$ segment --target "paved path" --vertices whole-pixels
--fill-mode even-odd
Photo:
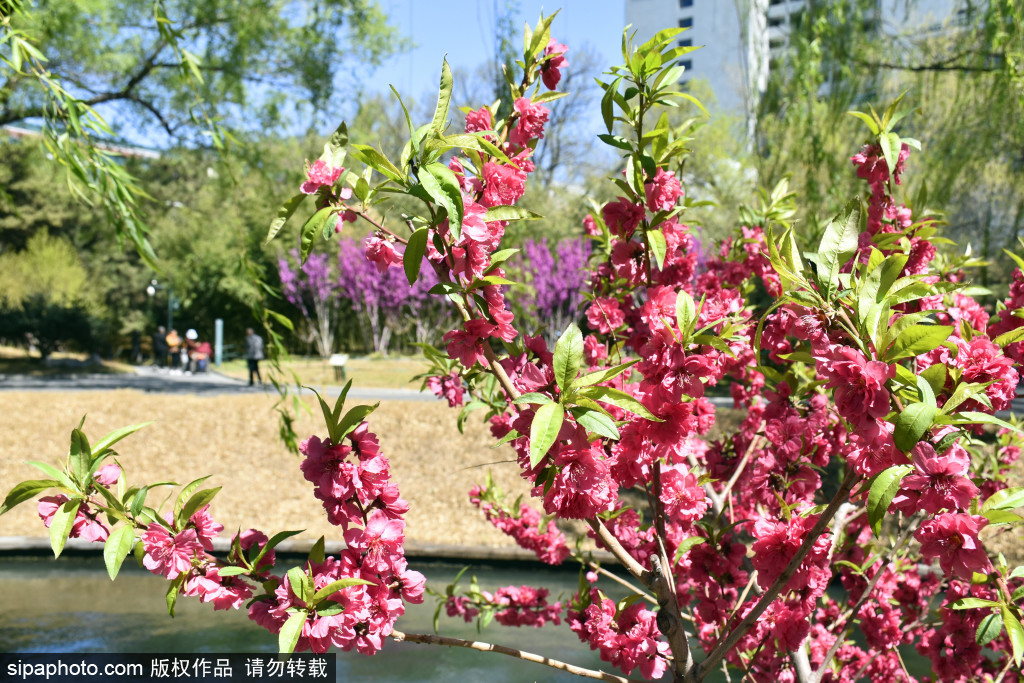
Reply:
[[[244,381],[214,372],[187,375],[157,369],[151,366],[137,366],[134,374],[75,374],[38,377],[19,375],[0,375],[0,391],[101,391],[127,388],[153,393],[188,394],[203,396],[260,392],[273,393],[273,385],[251,388]],[[354,385],[348,394],[351,399],[382,401],[431,401],[438,400],[432,393],[407,389],[362,388]],[[1007,419],[1010,414],[1024,415],[1024,395],[1014,400],[1011,410],[997,413],[1000,418]],[[717,406],[731,408],[734,402],[729,397],[709,397],[710,401]],[[340,392],[341,386],[327,386],[325,394],[335,396]],[[303,394],[313,394],[307,390],[303,390]]]
[[[192,374],[174,373],[149,366],[137,366],[134,374],[74,374],[39,377],[20,375],[0,375],[0,391],[104,391],[127,388],[152,393],[188,394],[203,396],[264,392],[274,393],[273,385],[251,388],[244,381],[214,372]],[[392,401],[430,401],[437,400],[434,395],[408,389],[361,388],[353,386],[348,396],[354,399]],[[338,395],[341,387],[327,387],[327,395]]]

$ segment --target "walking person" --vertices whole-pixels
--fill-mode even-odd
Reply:
[[[259,369],[259,361],[264,358],[263,341],[261,337],[255,334],[252,328],[247,328],[245,340],[245,356],[248,364],[249,376],[249,381],[248,386],[254,386],[254,376],[262,387],[262,380]]]
[[[166,340],[167,332],[165,327],[159,326],[152,339],[153,345],[153,363],[155,367],[163,369],[166,365],[169,348]]]

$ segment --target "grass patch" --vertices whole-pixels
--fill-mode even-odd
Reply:
[[[412,377],[427,370],[429,366],[422,356],[380,358],[370,357],[350,357],[345,367],[345,378],[353,380],[353,385],[362,388],[384,388],[393,389],[404,388],[418,390],[421,382],[411,382]],[[312,386],[342,385],[344,381],[337,378],[333,367],[325,360],[318,358],[294,358],[282,363],[286,381],[292,382],[291,372],[295,372],[303,386]],[[236,359],[223,363],[218,370],[226,375],[244,380],[248,379],[247,362],[243,359]],[[267,363],[261,363],[261,371],[265,376],[269,367]]]
[[[116,374],[133,372],[131,366],[112,361],[95,361],[87,354],[58,352],[51,355],[44,364],[41,357],[16,347],[0,346],[0,375],[16,375],[42,377],[87,374]]]

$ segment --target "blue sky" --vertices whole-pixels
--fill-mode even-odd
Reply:
[[[389,82],[404,95],[419,96],[437,84],[444,54],[453,69],[461,67],[470,72],[493,56],[495,16],[503,11],[506,0],[378,0],[390,19],[416,46],[413,50],[394,57],[376,71],[374,78],[382,91],[387,91]],[[569,47],[568,57],[571,65],[573,49],[587,44],[600,55],[604,68],[621,62],[620,46],[625,13],[623,0],[563,0],[559,3],[546,3],[533,0],[518,0],[520,23],[527,22],[534,26],[542,11],[547,15],[561,8],[552,25],[552,36]]]

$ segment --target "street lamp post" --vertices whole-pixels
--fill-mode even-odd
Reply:
[[[178,306],[178,301],[173,292],[171,286],[167,285],[161,285],[156,279],[152,279],[146,290],[147,294],[151,297],[155,296],[157,290],[166,290],[168,294],[167,327],[168,332],[173,329],[173,312]]]

